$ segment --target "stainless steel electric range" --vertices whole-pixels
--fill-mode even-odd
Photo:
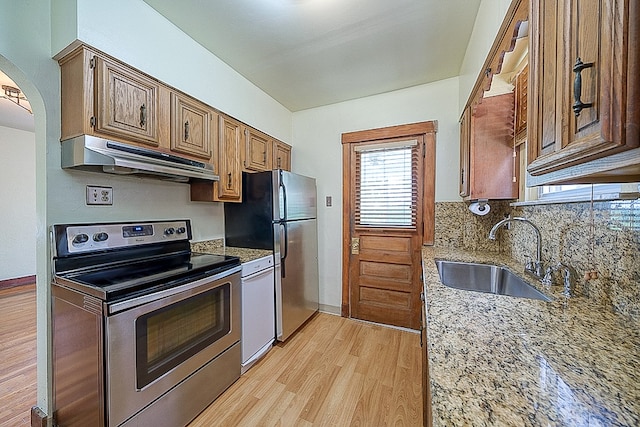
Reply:
[[[52,229],[53,267],[53,335],[54,419],[57,425],[78,426],[186,425],[240,376],[241,355],[240,350],[240,260],[235,257],[190,252],[191,225],[189,220],[119,223],[54,225]]]

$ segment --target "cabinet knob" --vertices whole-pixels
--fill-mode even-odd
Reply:
[[[579,116],[581,111],[585,108],[590,108],[594,105],[591,103],[584,103],[581,101],[582,83],[581,73],[584,69],[593,67],[594,63],[583,63],[580,57],[578,57],[573,67],[573,72],[575,73],[574,84],[574,99],[573,110],[577,118]]]

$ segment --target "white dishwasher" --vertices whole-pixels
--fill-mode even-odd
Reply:
[[[242,283],[241,287],[242,299],[242,335],[241,342],[242,358],[241,373],[245,373],[250,367],[270,350],[275,340],[275,295],[274,272],[274,262],[273,255],[269,255],[242,264]]]

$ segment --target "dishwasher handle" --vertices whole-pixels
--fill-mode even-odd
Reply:
[[[253,280],[269,274],[273,273],[275,267],[271,266],[267,268],[256,272],[251,273],[250,275],[242,277],[242,281],[245,282],[249,280]]]

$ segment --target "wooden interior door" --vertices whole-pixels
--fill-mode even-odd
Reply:
[[[421,302],[421,249],[423,241],[424,218],[433,218],[432,213],[425,215],[424,208],[433,209],[433,204],[423,204],[425,188],[428,187],[428,197],[433,198],[433,161],[424,162],[426,151],[432,156],[435,138],[426,138],[424,132],[408,125],[380,130],[358,132],[343,135],[344,176],[343,181],[344,203],[343,290],[343,316],[420,330]],[[386,219],[372,221],[364,219],[359,206],[363,167],[360,163],[359,152],[397,146],[412,142],[412,186],[416,199],[412,206],[411,224],[393,224],[393,220],[385,224]],[[425,180],[424,163],[429,165],[431,169]],[[430,141],[430,150],[426,149],[425,140]]]

